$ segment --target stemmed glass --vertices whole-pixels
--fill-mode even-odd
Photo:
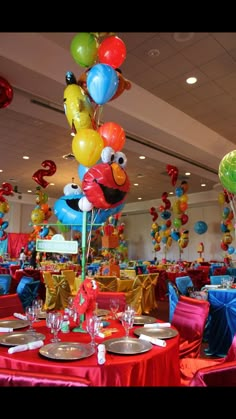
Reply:
[[[34,301],[33,299],[32,306],[35,307],[36,315],[36,320],[39,320],[39,316],[42,311],[43,305],[43,300],[41,299],[35,299]]]
[[[112,314],[112,318],[115,320],[117,318],[117,314],[119,307],[119,300],[116,298],[112,298],[111,297],[109,306]]]
[[[133,310],[125,310],[122,315],[121,318],[122,324],[125,330],[125,337],[128,338],[129,336],[129,331],[133,326],[135,314],[135,311]]]
[[[53,333],[53,337],[50,341],[55,343],[61,341],[60,337],[59,339],[58,337],[58,333],[61,328],[63,317],[61,312],[54,312],[52,313],[51,313],[49,322],[50,320],[51,332]]]
[[[89,317],[86,317],[86,328],[91,338],[91,343],[90,341],[91,346],[95,348],[96,346],[95,338],[96,334],[98,334],[100,327],[100,320],[97,316],[93,315]]]
[[[33,324],[36,320],[36,318],[37,314],[34,306],[28,306],[27,308],[26,306],[25,312],[27,319],[29,322],[29,329],[27,331],[28,333],[37,331],[33,328]]]

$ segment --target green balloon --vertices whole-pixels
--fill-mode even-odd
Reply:
[[[236,193],[236,150],[234,150],[224,156],[220,163],[219,168],[218,175],[221,183],[226,190],[232,193]]]
[[[98,51],[98,47],[99,45],[97,40],[94,35],[90,33],[86,33],[82,32],[82,33],[77,34],[73,39],[70,46],[70,49],[72,56],[76,63],[83,67],[89,67],[95,64],[97,59]]]

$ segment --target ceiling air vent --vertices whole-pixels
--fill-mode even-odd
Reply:
[[[63,155],[63,159],[68,160],[75,160],[75,156],[71,153],[67,153],[69,154]]]

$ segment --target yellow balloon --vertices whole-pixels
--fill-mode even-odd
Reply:
[[[89,98],[84,91],[79,85],[75,84],[69,84],[64,91],[64,107],[66,116],[69,124],[71,128],[75,128],[77,133],[79,129],[90,128],[92,127],[93,108]]]
[[[219,204],[224,204],[225,202],[225,196],[223,192],[220,192],[218,196],[218,200]]]
[[[87,167],[92,167],[100,159],[101,153],[104,147],[104,142],[102,138],[98,132],[92,129],[80,129],[77,133],[73,138],[72,143],[72,150],[75,157],[78,162],[83,165]]]

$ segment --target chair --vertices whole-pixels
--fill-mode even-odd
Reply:
[[[168,281],[167,286],[168,290],[169,304],[169,322],[171,322],[173,317],[174,312],[180,296],[179,292],[175,284],[174,284],[170,281]]]
[[[96,300],[99,309],[100,308],[110,310],[110,308],[109,303],[111,298],[117,298],[119,301],[119,311],[124,311],[124,310],[126,303],[125,293],[123,292],[98,292],[98,294]]]
[[[197,371],[203,369],[229,363],[232,362],[236,362],[236,333],[233,340],[231,345],[225,358],[217,358],[213,359],[201,358],[184,358],[180,360],[180,364],[181,384],[183,386],[189,386],[193,378]]]
[[[137,315],[142,314],[142,293],[143,291],[141,282],[137,276],[135,280],[131,279],[117,279],[117,291],[120,292],[124,292],[127,304],[128,304],[132,305]]]
[[[192,387],[236,387],[236,361],[232,361],[234,362],[225,363],[218,365],[211,366],[204,368],[198,370],[190,382],[189,386]]]
[[[176,277],[175,282],[177,287],[180,294],[183,295],[187,296],[188,294],[188,289],[189,287],[193,287],[194,285],[190,277],[191,276],[184,276],[180,277]]]
[[[158,306],[157,301],[155,295],[155,288],[157,284],[159,274],[157,273],[148,273],[150,274],[145,274],[137,275],[137,278],[140,280],[142,288],[142,298],[141,302],[142,308],[142,313],[147,314],[149,314],[152,310],[157,309]]]
[[[210,278],[210,284],[213,285],[220,285],[222,284],[222,280],[225,279],[229,279],[230,281],[231,277],[230,275],[211,275]]]
[[[22,292],[25,286],[25,284],[27,284],[32,282],[35,280],[31,277],[25,276],[23,276],[20,280],[17,286],[16,292],[17,292],[19,296]]]
[[[24,309],[28,306],[31,306],[34,299],[38,298],[38,294],[40,283],[39,279],[38,281],[33,280],[32,282],[26,283],[25,283],[24,287],[20,293],[18,294],[23,305]]]
[[[0,274],[0,294],[3,295],[8,294],[10,292],[10,288],[12,279],[10,274]]]
[[[200,300],[189,297],[184,296],[180,296],[175,308],[171,324],[178,330],[180,337],[179,350],[179,354],[180,358],[189,357],[196,358],[200,356],[200,353],[204,330],[209,311],[210,305],[208,301],[204,300]]]
[[[96,281],[98,285],[99,289],[99,291],[104,292],[110,291],[114,292],[117,291],[117,277],[115,276],[108,276],[104,275],[104,276],[95,275],[94,278]]]
[[[87,379],[82,377],[78,377],[62,374],[45,373],[35,372],[30,372],[10,369],[8,368],[0,368],[0,387],[86,387],[91,386],[91,382]]]
[[[77,293],[77,291],[75,285],[75,281],[76,275],[74,270],[70,270],[68,269],[66,270],[61,270],[61,274],[64,275],[68,282],[70,287],[71,293],[74,297]]]
[[[68,297],[72,296],[70,287],[68,282],[64,275],[51,274],[44,277],[46,288],[46,297],[44,307],[45,310],[62,310],[68,306]]]
[[[21,301],[18,294],[14,293],[15,294],[9,294],[0,296],[0,318],[9,317],[7,316],[12,316],[14,312],[20,313],[24,313],[24,309]]]

